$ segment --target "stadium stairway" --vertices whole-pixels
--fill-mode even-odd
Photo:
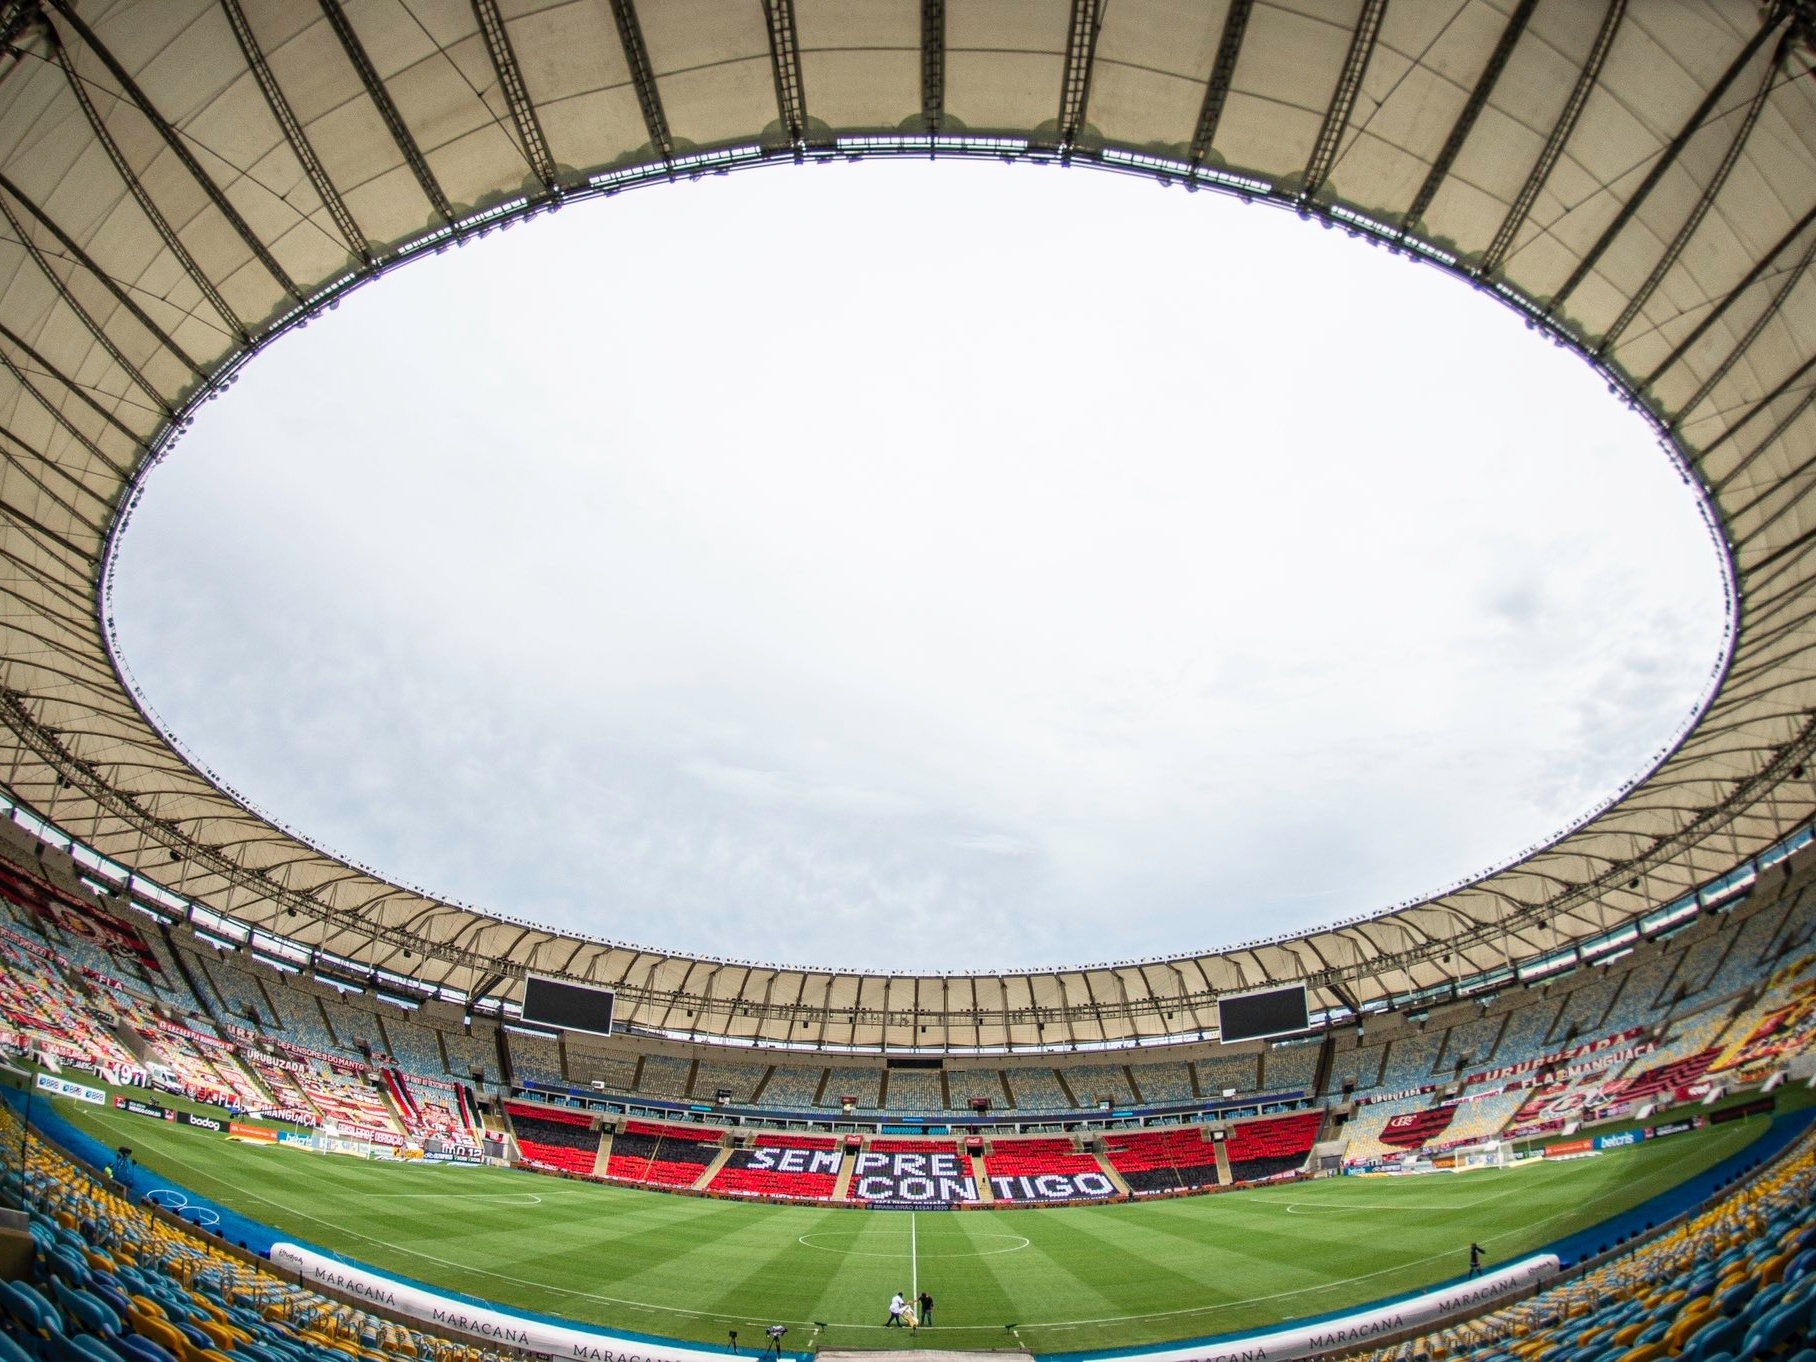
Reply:
[[[700,1176],[693,1185],[692,1190],[703,1191],[709,1186],[712,1180],[731,1158],[735,1151],[729,1147],[720,1149],[711,1162],[705,1166]]]
[[[1227,1152],[1227,1141],[1216,1139],[1213,1143],[1213,1151],[1217,1172],[1219,1186],[1230,1186],[1234,1180]]]
[[[602,1129],[600,1142],[593,1170],[594,1175],[603,1177],[607,1174],[614,1136],[614,1132]]]
[[[1130,1194],[1129,1186],[1122,1176],[1112,1165],[1109,1159],[1101,1150],[1096,1150],[1093,1155],[1106,1176],[1117,1190],[1119,1195],[1126,1196]]]
[[[981,1154],[966,1155],[968,1164],[978,1192],[979,1204],[992,1204],[995,1200],[994,1191],[985,1172],[984,1159]]]

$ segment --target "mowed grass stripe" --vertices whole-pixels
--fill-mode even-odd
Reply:
[[[897,1331],[882,1328],[891,1291],[910,1287],[909,1214],[706,1200],[503,1171],[397,1166],[236,1144],[189,1128],[60,1101],[59,1111],[109,1144],[132,1144],[144,1166],[296,1237],[438,1286],[587,1322],[702,1341],[758,1342],[765,1323],[787,1323],[790,1345],[891,1346]],[[937,1297],[936,1326],[920,1345],[977,1348],[1021,1341],[1040,1350],[1120,1346],[1243,1330],[1357,1305],[1460,1275],[1472,1237],[1502,1262],[1637,1203],[1738,1150],[1765,1128],[1760,1121],[1723,1126],[1582,1161],[1418,1179],[1336,1179],[1167,1201],[1058,1210],[1008,1209],[917,1214],[921,1282]]]

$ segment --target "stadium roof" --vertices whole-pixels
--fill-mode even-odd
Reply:
[[[621,1016],[637,1025],[743,1039],[897,1046],[1086,1044],[1211,1029],[1215,994],[1306,977],[1319,1007],[1351,1006],[1538,958],[1631,920],[1765,848],[1812,815],[1816,640],[1816,419],[1816,106],[1808,3],[1595,0],[1018,0],[159,0],[158,4],[6,0],[0,27],[0,568],[5,779],[20,799],[108,856],[236,919],[359,963],[472,995],[497,995],[525,967],[618,986]],[[111,659],[105,578],[140,475],[204,401],[271,337],[396,263],[578,196],[777,161],[928,153],[1062,160],[1280,203],[1472,280],[1605,368],[1614,396],[1648,410],[1710,500],[1734,571],[1735,626],[1725,672],[1702,719],[1649,776],[1572,834],[1485,879],[1418,904],[1278,942],[1120,966],[954,976],[841,973],[705,960],[578,938],[437,901],[335,859],[236,800],[167,741]],[[762,236],[794,227],[751,222],[750,268],[763,269]],[[1127,269],[1077,241],[1078,270]],[[1080,333],[1068,350],[1086,365],[1095,339]]]

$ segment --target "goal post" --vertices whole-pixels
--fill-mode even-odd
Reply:
[[[1476,1145],[1455,1149],[1454,1171],[1460,1172],[1483,1168],[1510,1167],[1514,1162],[1514,1144],[1510,1141],[1489,1141]]]

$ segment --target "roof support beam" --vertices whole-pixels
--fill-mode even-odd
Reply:
[[[238,0],[219,0],[243,54],[272,114],[320,200],[339,230],[353,256],[368,265],[374,261],[365,234],[359,227],[327,174],[268,64]]]
[[[634,0],[610,0],[615,22],[633,85],[636,91],[651,145],[665,160],[672,158],[674,149],[650,59],[637,17]]]
[[[94,399],[87,389],[79,385],[4,324],[0,324],[0,336],[9,341],[29,358],[44,372],[52,377],[77,399],[136,446],[141,442],[141,435],[122,423],[109,411]],[[124,479],[130,475],[128,469],[102,455],[103,460],[116,475]]]
[[[1408,229],[1421,221],[1446,178],[1496,85],[1537,4],[1537,0],[1520,0],[1500,36],[1419,191],[1404,215],[1403,222]]]
[[[116,472],[117,476],[125,477],[118,465],[88,436],[70,421],[59,405],[49,399],[30,379],[23,369],[4,349],[0,349],[0,367],[4,367],[30,396],[51,416],[54,422],[92,454],[101,463]]]
[[[557,184],[557,170],[532,99],[527,90],[505,23],[495,0],[471,0],[474,14],[483,35],[496,77],[509,109],[528,163],[545,188],[553,191]]]
[[[1478,273],[1486,276],[1498,271],[1507,258],[1517,234],[1526,221],[1538,195],[1546,183],[1576,126],[1589,95],[1594,88],[1625,13],[1626,0],[1610,0],[1594,42],[1568,98],[1521,190],[1499,228],[1481,262]]]
[[[788,144],[798,150],[804,145],[807,124],[807,112],[799,59],[797,31],[792,0],[762,0],[766,25],[780,126]]]
[[[1679,409],[1672,422],[1674,431],[1702,403],[1746,353],[1782,308],[1816,258],[1816,235],[1812,237],[1797,265],[1788,272],[1767,304],[1728,353],[1705,378],[1696,391]]]
[[[1254,0],[1231,0],[1223,25],[1218,48],[1206,86],[1193,139],[1186,158],[1195,167],[1203,164],[1212,147],[1230,89]]]
[[[922,123],[924,130],[931,134],[939,132],[944,120],[945,72],[945,0],[921,0],[921,39]]]
[[[1698,453],[1693,462],[1700,468],[1709,455],[1736,435],[1767,409],[1775,401],[1809,373],[1816,365],[1816,353],[1814,353],[1771,390],[1752,404],[1740,418],[1732,423]]]
[[[117,83],[253,255],[292,300],[300,304],[304,297],[295,283],[271,253],[262,238],[250,227],[219,186],[199,163],[183,138],[150,101],[114,55],[77,16],[68,0],[48,0],[60,16],[101,60]]]
[[[140,370],[120,349],[113,339],[80,302],[63,278],[51,264],[4,198],[0,195],[0,214],[10,226],[16,238],[67,307],[82,323],[92,337],[108,354],[139,390],[144,393],[167,420],[175,414],[162,395]]]
[[[1640,184],[1621,206],[1612,220],[1549,302],[1546,313],[1554,314],[1572,295],[1635,216],[1725,95],[1728,89],[1784,20],[1788,10],[1775,6],[1718,80],[1706,93],[1684,125],[1661,152]]]
[[[1771,250],[1750,268],[1747,272],[1644,380],[1644,386],[1650,388],[1692,348],[1767,271],[1804,231],[1816,222],[1816,206],[1813,206],[1778,242]],[[1811,257],[1807,251],[1803,263],[1793,273],[1799,273]]]
[[[163,348],[177,359],[198,379],[205,379],[207,375],[197,362],[155,322],[144,311],[125,289],[105,271],[52,219],[32,200],[21,192],[4,174],[0,174],[0,188],[22,205],[34,219],[54,236],[65,253],[101,284],[114,298]]]
[[[1644,282],[1628,301],[1620,315],[1604,335],[1595,352],[1598,357],[1605,355],[1638,315],[1682,253],[1712,207],[1739,158],[1779,78],[1789,43],[1781,43],[1778,53],[1764,74],[1757,91],[1718,168],[1704,185],[1696,203]]]
[[[1068,156],[1085,126],[1090,86],[1105,0],[1072,0],[1066,52],[1063,70],[1058,121],[1060,146]]]
[[[453,223],[455,213],[426,159],[391,97],[356,31],[345,13],[340,0],[319,0],[319,5],[372,102],[379,113],[400,153],[411,170],[427,200],[444,223]]]
[[[1303,200],[1313,199],[1320,193],[1336,160],[1353,108],[1378,40],[1388,0],[1363,0],[1341,72],[1305,171],[1299,197]]]
[[[244,344],[250,344],[251,334],[185,246],[133,170],[89,97],[84,81],[76,71],[66,49],[54,31],[47,25],[54,54],[69,86],[100,144],[130,193],[168,250],[232,334]]]

